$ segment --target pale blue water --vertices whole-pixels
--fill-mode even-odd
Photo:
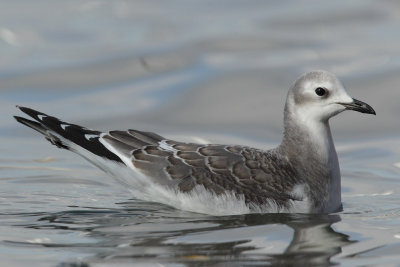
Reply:
[[[227,1],[0,1],[0,248],[1,266],[66,266],[76,264],[83,266],[244,266],[255,265],[308,266],[312,265],[373,266],[400,266],[400,132],[399,115],[400,31],[399,3],[394,1]],[[173,139],[241,144],[270,149],[280,142],[283,106],[287,89],[298,75],[310,69],[325,69],[336,73],[344,82],[349,94],[372,105],[377,111],[377,117],[348,112],[333,119],[331,123],[342,171],[344,212],[330,215],[306,215],[262,214],[216,217],[180,211],[160,204],[136,200],[126,189],[79,157],[51,146],[36,133],[17,124],[11,117],[18,114],[15,104],[29,106],[72,122],[101,130],[133,128],[156,132]]]

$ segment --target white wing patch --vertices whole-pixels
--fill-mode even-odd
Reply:
[[[167,143],[167,140],[163,140],[159,142],[158,143],[160,148],[165,150],[173,152],[177,152],[177,150]]]
[[[91,138],[96,138],[100,136],[96,134],[85,134],[85,137],[89,142]]]
[[[71,125],[67,124],[60,124],[60,126],[65,132],[67,126],[68,127]]]
[[[37,115],[39,120],[41,120],[42,122],[43,118],[48,117],[45,115],[40,115],[42,114],[38,115]]]

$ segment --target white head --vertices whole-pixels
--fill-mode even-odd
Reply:
[[[341,82],[337,79],[335,75],[325,71],[314,71],[305,74],[296,80],[288,94],[285,109],[285,117],[289,116],[293,119],[304,121],[323,122],[327,122],[332,117],[347,109],[355,110],[364,113],[375,114],[375,111],[368,105],[349,96],[345,90]]]

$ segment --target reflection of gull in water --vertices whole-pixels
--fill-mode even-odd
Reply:
[[[179,261],[186,266],[210,265],[235,266],[248,266],[252,265],[267,266],[330,266],[334,264],[332,257],[341,253],[344,247],[354,243],[347,235],[336,231],[332,226],[341,220],[340,215],[310,214],[250,214],[235,216],[213,217],[190,213],[173,211],[169,207],[137,200],[121,203],[122,209],[103,211],[71,210],[59,212],[40,218],[35,227],[45,229],[62,224],[64,230],[77,229],[75,224],[80,224],[90,221],[88,226],[77,230],[85,232],[87,238],[93,238],[98,241],[97,247],[109,248],[88,259],[88,265],[98,263],[131,263],[133,258],[140,263],[156,262],[161,265]],[[52,246],[53,242],[46,242],[45,246]],[[65,221],[72,222],[66,226]]]
[[[322,215],[286,215],[278,216],[275,223],[286,224],[294,230],[293,237],[290,243],[283,253],[271,255],[270,263],[273,265],[296,266],[328,266],[332,265],[331,260],[332,257],[342,252],[342,247],[354,243],[348,240],[348,236],[344,234],[336,232],[332,229],[332,224],[336,223],[340,221],[340,216],[336,215]],[[272,223],[268,219],[266,223]],[[246,215],[249,216],[257,216],[255,215]]]
[[[284,134],[282,142],[276,149],[265,151],[253,148],[234,145],[203,145],[173,141],[153,133],[134,130],[102,132],[87,129],[80,126],[68,123],[29,108],[18,107],[36,121],[15,117],[18,121],[40,132],[54,145],[77,153],[123,182],[138,198],[166,203],[175,207],[193,211],[214,214],[246,213],[251,211],[270,212],[296,212],[327,213],[340,210],[341,204],[340,169],[328,122],[330,118],[347,109],[366,113],[375,114],[374,110],[368,105],[349,96],[342,85],[334,75],[323,71],[316,71],[305,74],[297,80],[289,91],[286,102],[284,116]]]
[[[298,266],[305,266],[325,264],[330,263],[330,258],[340,253],[343,246],[352,243],[348,240],[348,236],[334,231],[331,226],[334,223],[340,221],[340,217],[337,215],[322,215],[318,216],[313,216],[308,218],[309,222],[301,222],[293,224],[287,224],[294,229],[294,233],[292,241],[284,253],[293,257]],[[296,259],[296,255],[301,257]]]

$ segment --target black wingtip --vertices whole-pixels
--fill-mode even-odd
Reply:
[[[18,105],[14,106],[21,111],[25,108],[25,107]]]
[[[47,135],[46,133],[46,129],[39,123],[35,121],[30,120],[22,117],[17,116],[13,116],[16,121],[33,129],[41,133],[42,134]]]
[[[88,129],[77,125],[64,122],[55,117],[46,114],[27,107],[22,107],[17,105],[17,108],[32,118],[32,120],[17,116],[13,116],[17,121],[43,134],[48,141],[60,148],[69,149],[69,143],[73,143],[81,147],[98,156],[121,163],[124,163],[118,156],[109,150],[98,140],[100,138],[87,138],[87,135],[94,135],[99,136],[102,132]],[[63,127],[63,125],[67,126],[69,127]]]
[[[22,111],[24,113],[37,120],[41,120],[40,119],[38,116],[38,115],[42,115],[48,117],[48,115],[36,110],[30,108],[17,105],[15,106]]]
[[[23,118],[18,116],[13,116],[15,120],[21,123],[22,123]]]
[[[27,125],[28,123],[35,122],[30,120],[29,120],[25,118],[18,116],[13,116],[15,120],[19,122],[20,123]]]
[[[28,108],[18,105],[16,105],[16,109],[17,108],[22,111],[25,109],[26,109]]]

